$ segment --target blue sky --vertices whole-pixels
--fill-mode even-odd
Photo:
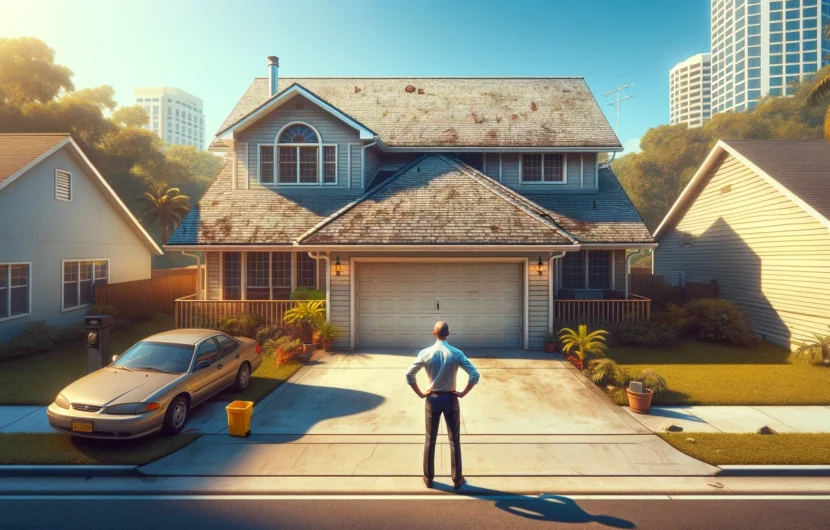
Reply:
[[[648,128],[668,122],[668,72],[675,63],[709,48],[709,0],[637,0],[461,1],[405,0],[297,1],[215,0],[165,2],[153,0],[130,1],[0,0],[0,36],[36,35],[56,50],[57,61],[74,69],[76,87],[112,84],[119,104],[130,104],[134,86],[170,85],[189,91],[204,100],[208,134],[214,132],[254,77],[266,75],[266,56],[279,55],[282,75],[299,76],[414,76],[542,76],[553,75],[584,76],[614,125],[614,111],[599,94],[624,83],[633,83],[634,99],[623,104],[619,137],[630,148]]]

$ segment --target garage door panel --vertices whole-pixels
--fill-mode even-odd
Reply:
[[[442,319],[450,322],[451,342],[461,347],[520,347],[522,342],[523,297],[524,285],[521,265],[515,263],[457,262],[404,262],[400,263],[360,263],[357,269],[358,307],[357,324],[359,345],[366,347],[422,347],[430,341],[430,334],[435,321]]]

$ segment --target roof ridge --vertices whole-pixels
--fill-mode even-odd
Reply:
[[[579,240],[556,223],[547,210],[531,200],[455,157],[436,153],[435,154],[457,168],[463,173],[471,178],[483,187],[507,201],[548,227],[576,244]]]
[[[432,155],[431,153],[425,153],[414,160],[403,166],[391,176],[376,186],[368,188],[364,193],[327,217],[299,236],[291,241],[294,245],[299,244],[305,239],[335,220],[365,200],[414,167],[424,159]]]
[[[585,79],[585,76],[284,76],[285,79],[501,79],[499,80],[512,79]],[[267,80],[269,77],[255,76],[254,79],[263,80]]]

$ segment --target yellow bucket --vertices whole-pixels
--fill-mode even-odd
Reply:
[[[226,409],[228,416],[228,422],[229,434],[232,436],[247,437],[250,433],[250,426],[254,403],[247,401],[234,401],[227,406]]]

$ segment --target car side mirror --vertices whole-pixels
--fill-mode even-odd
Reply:
[[[194,369],[194,372],[207,368],[211,365],[209,361],[201,361],[196,364],[196,365]]]
[[[113,355],[112,358],[112,362],[116,362],[120,356],[118,355]]]

